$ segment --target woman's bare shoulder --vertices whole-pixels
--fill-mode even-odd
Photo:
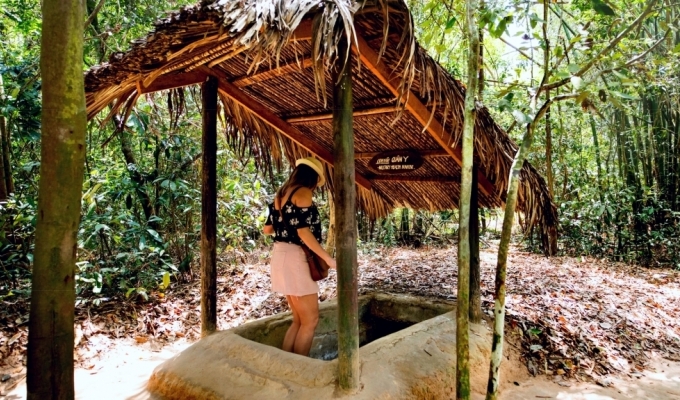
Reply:
[[[296,191],[294,195],[292,200],[295,205],[299,207],[309,207],[313,204],[312,195],[312,190],[306,187],[302,187]]]

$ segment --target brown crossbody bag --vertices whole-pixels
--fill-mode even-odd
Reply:
[[[313,281],[319,281],[326,278],[328,276],[328,272],[330,268],[326,262],[320,257],[305,245],[303,243],[302,247],[309,266],[311,277]]]
[[[303,243],[301,246],[302,249],[305,254],[305,257],[309,266],[310,274],[313,281],[319,281],[325,279],[328,275],[330,267],[325,261],[310,249]],[[287,201],[291,199],[292,195],[300,188],[294,189],[288,197]],[[283,205],[280,203],[281,207]]]

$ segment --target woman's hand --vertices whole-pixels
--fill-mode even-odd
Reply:
[[[329,256],[325,261],[328,265],[330,269],[337,269],[336,260]]]
[[[306,228],[299,228],[297,231],[300,238],[305,245],[327,263],[331,269],[336,269],[336,260],[331,257],[319,243],[314,236],[309,228],[305,227]]]

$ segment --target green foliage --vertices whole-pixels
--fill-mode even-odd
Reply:
[[[34,241],[36,200],[32,198],[10,196],[6,203],[0,203],[0,292],[5,292],[13,287],[17,287],[19,281],[29,276],[30,266],[33,260],[33,251]]]
[[[590,255],[628,262],[643,262],[680,268],[680,213],[671,210],[667,203],[654,201],[656,194],[652,193],[644,198],[646,206],[637,213],[632,209],[637,195],[629,189],[625,188],[617,192],[606,192],[603,202],[585,197],[563,202],[560,206],[560,220],[563,231],[564,247],[570,255]],[[634,225],[639,221],[644,224],[644,229],[639,232]]]
[[[680,64],[678,57],[677,11],[660,10],[606,54],[596,68],[584,75],[578,72],[641,11],[641,2],[577,0],[570,4],[550,3],[548,34],[550,75],[547,83],[569,80],[559,93],[574,92],[577,99],[552,108],[552,170],[555,176],[555,202],[560,208],[562,248],[572,254],[588,254],[656,265],[677,265],[680,252],[680,187],[674,187],[679,171],[678,113]],[[190,279],[197,265],[200,236],[200,115],[196,88],[140,98],[121,135],[110,124],[101,126],[103,115],[90,122],[79,241],[77,289],[80,295],[107,296],[117,294],[143,299],[154,291],[165,290],[177,279]],[[0,207],[0,293],[30,275],[35,218],[40,148],[40,79],[38,67],[41,20],[39,1],[0,0],[0,65],[5,95],[0,98],[0,115],[6,118],[11,137],[11,156],[16,192]],[[542,55],[546,42],[542,36],[543,15],[540,3],[486,3],[480,15],[480,26],[484,33],[484,71],[486,76],[484,100],[498,122],[506,128],[525,124],[534,117],[528,94],[540,83]],[[218,250],[235,262],[245,253],[271,242],[261,235],[267,204],[284,176],[277,176],[273,184],[256,173],[253,160],[242,160],[221,141],[218,162]],[[147,34],[164,12],[196,1],[107,0],[86,32],[85,64],[90,66],[107,60],[112,53],[127,50],[130,41]],[[461,2],[410,1],[419,42],[454,76],[463,80],[466,61]],[[412,245],[447,243],[458,233],[455,214],[449,211],[433,213],[409,211],[407,219],[400,208],[380,221],[371,221],[362,214],[359,220],[360,240],[367,244]],[[538,124],[536,150],[529,160],[545,175],[547,168],[545,126],[543,120]],[[669,31],[668,38],[640,62],[627,64]],[[597,149],[585,110],[596,118]],[[324,198],[319,198],[323,220],[327,221]],[[90,13],[99,1],[87,0]],[[514,43],[517,49],[508,48],[500,39]],[[509,132],[517,139],[521,128]],[[602,154],[598,170],[596,150]],[[628,122],[622,128],[620,113]],[[622,154],[633,156],[622,161]]]
[[[601,0],[591,0],[591,3],[594,10],[598,13],[604,15],[611,16],[615,16],[616,14],[612,8],[604,2]]]
[[[37,64],[21,62],[13,65],[4,65],[0,60],[0,73],[3,77],[5,95],[0,97],[0,114],[6,117],[8,127],[13,136],[30,141],[38,141],[40,136],[41,97],[39,80],[37,78]]]
[[[397,208],[389,215],[376,221],[371,221],[364,215],[360,213],[358,221],[359,233],[359,240],[367,244],[374,243],[389,246],[403,245],[419,247],[423,245],[444,245],[452,243],[456,240],[458,229],[458,219],[457,212],[448,211],[430,212],[421,210],[417,211],[404,208]]]

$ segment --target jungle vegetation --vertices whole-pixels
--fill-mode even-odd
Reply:
[[[572,255],[589,255],[648,266],[680,267],[680,113],[677,108],[680,41],[677,4],[670,1],[579,0],[542,4],[514,1],[479,4],[479,86],[477,98],[486,104],[519,144],[531,124],[534,138],[525,156],[546,178],[560,213],[560,252]],[[146,96],[134,109],[123,131],[117,134],[113,123],[102,124],[103,115],[88,122],[85,139],[87,144],[81,200],[81,219],[77,234],[77,296],[92,298],[117,295],[144,298],[149,291],[176,279],[191,279],[197,270],[196,243],[200,235],[200,93],[197,87]],[[0,295],[27,295],[34,253],[41,143],[42,78],[40,70],[40,40],[43,18],[38,0],[0,0]],[[230,147],[221,136],[218,145],[218,250],[234,263],[269,240],[260,235],[267,202],[287,171],[259,174],[252,156]],[[157,18],[194,1],[88,0],[83,23],[83,69],[97,64],[127,49],[130,41],[147,33]],[[431,0],[411,3],[419,39],[453,75],[466,82],[468,78],[464,3]],[[425,243],[454,243],[458,230],[458,210],[431,213],[420,210],[399,209],[383,220],[371,221],[359,214],[359,238],[365,245],[421,245]],[[494,227],[488,222],[504,210],[482,210],[482,230]],[[515,238],[530,248],[539,248],[531,231]],[[546,99],[555,100],[537,116]]]

